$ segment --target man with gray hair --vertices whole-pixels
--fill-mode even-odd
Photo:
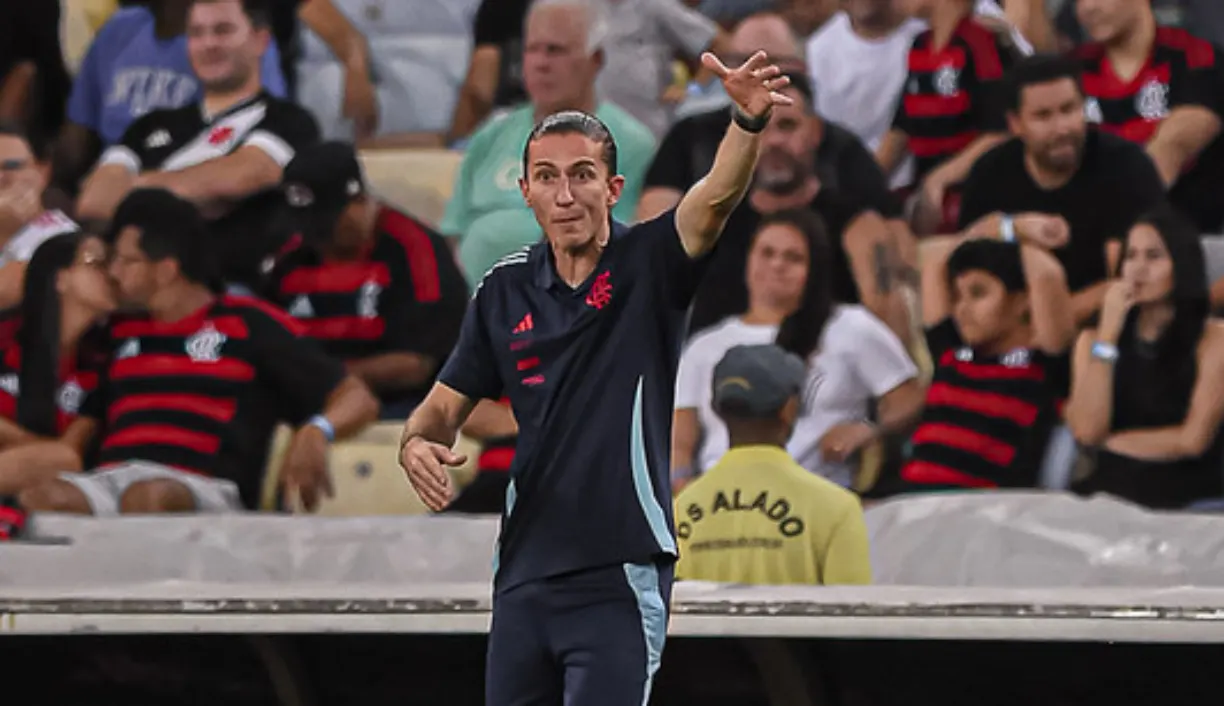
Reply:
[[[626,177],[626,188],[611,215],[619,221],[632,223],[643,175],[655,150],[655,139],[647,128],[614,104],[598,101],[594,84],[604,62],[603,45],[608,32],[607,16],[601,3],[593,0],[536,0],[525,22],[523,80],[530,102],[507,113],[491,116],[477,129],[470,140],[439,230],[458,243],[458,258],[472,287],[500,258],[541,239],[542,230],[525,205],[519,187],[523,138],[544,116],[567,110],[577,110],[594,114],[608,126],[618,146],[621,172]]]

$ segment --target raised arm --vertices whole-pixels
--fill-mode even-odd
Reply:
[[[760,143],[760,132],[768,122],[773,105],[790,105],[791,99],[778,92],[790,83],[778,67],[770,64],[764,51],[755,54],[737,69],[729,69],[711,53],[702,54],[702,64],[719,77],[734,105],[735,119],[729,127],[718,149],[711,171],[693,186],[680,201],[676,213],[676,226],[684,248],[690,257],[698,257],[710,251],[719,237],[728,218],[746,192],[756,165]]]

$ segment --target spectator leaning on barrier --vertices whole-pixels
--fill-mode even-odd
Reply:
[[[279,258],[266,289],[270,299],[293,316],[329,355],[344,362],[349,372],[364,381],[381,398],[383,418],[404,419],[429,388],[437,371],[455,343],[469,298],[467,286],[443,238],[412,217],[385,205],[368,194],[356,153],[349,143],[331,142],[305,148],[284,169],[285,212],[289,219],[284,232],[299,235],[299,244]]]
[[[1224,224],[1224,62],[1220,48],[1183,30],[1158,26],[1150,0],[1075,0],[1079,20],[1093,41],[1078,48],[1076,56],[1082,62],[1084,87],[1089,99],[1085,110],[1090,121],[1099,124],[1102,130],[1146,146],[1165,184],[1170,187],[1170,201],[1192,218],[1200,231],[1215,232]]]
[[[32,142],[15,126],[0,123],[0,344],[10,339],[17,321],[16,308],[21,301],[24,275],[28,262],[36,248],[49,238],[79,230],[77,224],[61,211],[43,209],[43,197],[47,185],[48,171],[45,157],[37,147],[43,143]]]
[[[648,129],[616,105],[598,100],[593,84],[603,64],[603,44],[607,31],[606,16],[599,2],[588,0],[536,0],[529,12],[525,27],[524,82],[532,103],[487,120],[470,139],[439,231],[458,241],[458,256],[469,284],[474,286],[500,258],[541,239],[542,231],[524,202],[517,181],[521,173],[523,138],[541,118],[565,110],[580,110],[594,114],[608,125],[617,143],[619,164],[626,181],[625,189],[611,213],[616,220],[632,223],[644,172],[654,151],[655,141]]]
[[[1018,236],[1009,242],[990,239],[939,242],[923,253],[922,300],[928,343],[936,366],[921,419],[911,439],[911,451],[897,478],[884,478],[872,495],[950,489],[1035,487],[1050,432],[1058,419],[1058,404],[1067,389],[1064,357],[1075,333],[1065,275],[1047,249],[1061,245],[1062,241]]]
[[[870,551],[862,510],[855,494],[800,467],[785,449],[799,415],[807,371],[802,360],[773,344],[736,346],[727,351],[712,373],[712,406],[729,431],[730,449],[702,476],[688,485],[674,500],[680,558],[677,567],[677,579],[753,584],[866,584],[871,582]]]
[[[356,432],[377,417],[377,402],[362,383],[305,336],[291,318],[260,300],[218,294],[203,221],[193,205],[165,191],[140,189],[128,196],[117,210],[112,228],[113,251],[110,269],[122,306],[145,312],[113,323],[110,329],[111,358],[96,391],[88,397],[65,435],[81,458],[95,434],[100,442],[96,468],[88,473],[68,473],[20,494],[28,510],[105,515],[120,513],[215,512],[255,509],[274,425],[281,420],[297,426],[278,478],[289,492],[298,492],[308,511],[331,488],[326,465],[329,442]]]
[[[947,198],[964,180],[977,157],[1005,138],[1003,74],[1018,55],[1008,34],[990,29],[973,17],[973,0],[910,0],[912,13],[928,21],[932,27],[916,37],[907,58],[908,73],[902,93],[898,97],[892,126],[877,148],[876,157],[884,172],[891,175],[907,152],[915,157],[915,190],[912,217],[914,232],[922,236],[948,228]]]
[[[196,0],[153,0],[117,11],[98,32],[76,76],[67,107],[67,119],[55,149],[54,186],[69,196],[76,196],[79,183],[105,148],[118,143],[134,121],[152,111],[175,109],[200,102],[204,96],[207,80],[201,80],[197,66],[189,59],[188,14]],[[286,91],[276,45],[271,43],[259,58],[258,67],[262,83],[272,96],[284,97]],[[227,23],[198,30],[233,39],[240,31],[240,27]],[[262,0],[225,0],[233,4],[259,9]]]
[[[205,90],[202,102],[175,109],[153,111],[129,126],[119,143],[107,149],[83,187],[77,209],[82,222],[108,220],[128,191],[139,187],[164,188],[194,203],[210,222],[209,243],[221,262],[221,274],[228,282],[252,288],[258,285],[263,260],[282,245],[270,223],[280,199],[277,190],[285,167],[297,150],[318,140],[318,128],[310,114],[293,103],[271,96],[262,85],[258,67],[269,41],[267,13],[251,0],[193,0],[188,19],[191,62]]]
[[[37,248],[26,272],[17,336],[5,344],[0,355],[0,496],[14,496],[23,490],[54,478],[61,471],[80,469],[81,459],[71,448],[84,446],[84,440],[73,436],[82,433],[84,426],[75,424],[84,398],[95,390],[106,358],[100,329],[95,327],[116,307],[114,292],[106,273],[107,247],[100,238],[73,232],[48,240]]]
[[[1164,200],[1164,188],[1154,165],[1138,145],[1087,127],[1077,64],[1071,59],[1037,55],[1020,61],[1009,73],[1007,121],[1014,138],[992,149],[977,160],[967,179],[960,208],[960,231],[976,235],[994,236],[1004,230],[1057,232],[1059,239],[1069,236],[1068,244],[1051,251],[1064,268],[1078,325],[1087,322],[1099,309],[1106,288],[1108,272],[1116,265],[1119,242],[1139,216]]]
[[[1082,332],[1075,348],[1072,391],[1067,410],[1067,421],[1078,442],[1097,451],[1093,471],[1072,486],[1079,492],[1106,492],[1153,508],[1178,509],[1196,501],[1224,496],[1224,439],[1219,432],[1224,413],[1224,323],[1210,318],[1202,246],[1194,225],[1167,205],[1140,219],[1126,237],[1120,277],[1108,289],[1097,326]]]

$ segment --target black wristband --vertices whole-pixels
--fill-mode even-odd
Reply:
[[[748,115],[735,104],[731,108],[733,120],[742,130],[754,134],[760,133],[768,125],[772,113],[772,109],[768,110],[762,115],[754,117]]]

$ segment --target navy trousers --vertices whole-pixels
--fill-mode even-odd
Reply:
[[[673,574],[671,563],[606,566],[531,582],[495,594],[486,668],[486,706],[645,706],[649,697],[652,680],[659,666],[665,639]]]

